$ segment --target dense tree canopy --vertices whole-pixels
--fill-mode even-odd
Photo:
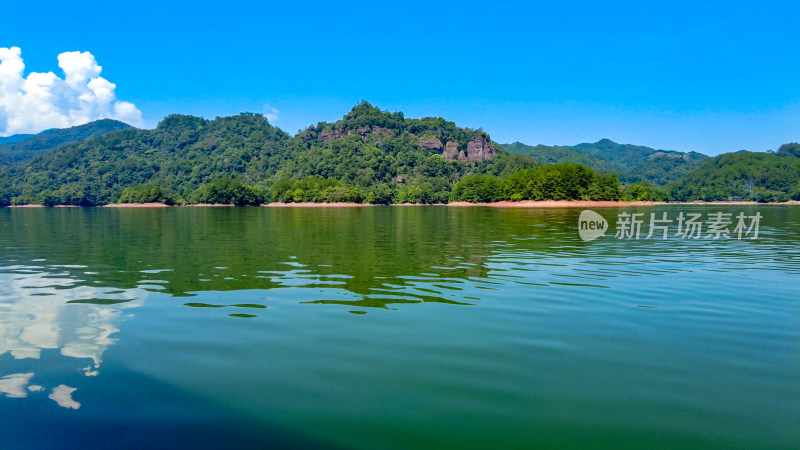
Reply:
[[[154,130],[139,130],[127,127],[37,153],[11,165],[0,165],[0,204],[62,204],[88,206],[120,202],[217,203],[248,205],[272,201],[293,202],[446,203],[450,201],[483,202],[501,200],[587,199],[600,200],[667,200],[670,195],[677,200],[726,199],[733,195],[760,200],[779,200],[800,195],[798,144],[787,144],[774,154],[742,152],[709,159],[700,154],[658,151],[644,147],[621,145],[607,140],[570,147],[529,147],[519,143],[504,147],[493,142],[485,131],[459,127],[443,118],[408,119],[400,112],[388,113],[363,101],[336,123],[321,122],[292,136],[269,124],[263,115],[248,113],[213,120],[181,115],[167,116]],[[479,157],[464,157],[478,146],[486,151]],[[678,179],[665,191],[659,187],[666,181]]]
[[[451,197],[452,201],[483,202],[492,202],[502,200],[516,201],[527,200],[605,200],[616,201],[622,198],[619,181],[614,175],[597,174],[586,166],[570,164],[555,164],[520,170],[502,178],[486,175],[473,175],[465,177],[454,186]]]
[[[174,197],[163,190],[160,186],[154,185],[136,185],[124,189],[119,199],[119,203],[157,203],[174,204]]]
[[[258,205],[265,200],[260,190],[235,179],[229,178],[219,178],[201,186],[189,196],[191,203],[215,204],[231,204],[239,206]]]
[[[518,142],[504,145],[505,149],[511,153],[531,156],[542,164],[567,163],[576,163],[584,165],[600,173],[617,175],[619,179],[626,183],[642,183],[663,186],[680,178],[710,157],[693,151],[687,153],[652,149],[648,147],[616,143],[607,139],[590,144],[586,143],[573,146],[529,146]]]
[[[0,142],[0,165],[14,165],[29,160],[38,155],[62,145],[78,142],[114,131],[126,129],[132,129],[132,127],[122,122],[109,119],[102,119],[90,123],[70,128],[47,130],[35,135],[18,135],[23,139],[17,139],[13,136]]]
[[[444,158],[441,149],[426,149],[419,144],[422,139],[434,139],[452,143],[463,151],[475,136],[489,137],[484,131],[461,128],[441,118],[406,119],[402,113],[383,112],[365,102],[356,106],[340,121],[313,126],[293,137],[272,126],[261,115],[248,113],[213,120],[177,115],[168,116],[153,130],[121,130],[80,142],[59,147],[20,165],[6,168],[0,187],[1,197],[13,203],[55,203],[90,205],[127,201],[138,202],[151,197],[150,191],[155,185],[172,200],[181,203],[227,201],[211,183],[219,179],[235,180],[248,188],[262,200],[301,201],[346,201],[438,203],[448,201],[453,184],[469,173],[486,173],[502,176],[520,169],[537,166],[533,158],[499,152],[496,158],[473,162]],[[141,186],[123,195],[123,191],[134,186]],[[291,183],[291,196],[285,187]]]
[[[744,151],[720,155],[706,162],[669,187],[672,198],[681,201],[701,200],[708,201],[728,200],[734,197],[740,197],[745,200],[762,201],[784,201],[797,196],[800,177],[800,158],[793,156],[792,149],[794,144],[789,144],[777,153],[761,153]]]

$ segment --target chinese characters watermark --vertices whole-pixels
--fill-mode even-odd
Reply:
[[[650,213],[639,212],[635,213],[623,212],[618,213],[616,221],[616,229],[614,237],[619,240],[660,239],[676,238],[697,240],[702,239],[714,240],[725,239],[757,239],[761,215],[758,211],[753,215],[746,215],[743,211],[733,217],[733,213],[715,212],[709,213],[704,216],[700,213],[685,213],[681,211],[676,218],[670,218],[668,212]],[[580,215],[578,228],[580,237],[585,241],[590,241],[604,235],[609,223],[599,214],[590,210],[584,210]]]

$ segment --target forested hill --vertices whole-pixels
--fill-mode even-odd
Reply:
[[[679,180],[671,184],[668,189],[673,199],[679,201],[701,200],[706,201],[728,200],[732,197],[740,197],[744,200],[761,201],[784,201],[792,199],[800,200],[800,144],[794,143],[781,146],[777,152],[751,152],[745,151],[723,154],[706,161]]]
[[[110,119],[102,119],[82,125],[63,129],[50,129],[34,135],[20,135],[12,136],[5,142],[0,142],[0,165],[13,165],[29,160],[42,153],[65,144],[78,142],[114,131],[134,128],[129,125],[119,121]]]
[[[259,114],[247,114],[210,120],[189,116],[169,115],[153,130],[121,130],[73,144],[64,145],[13,167],[7,167],[0,181],[0,196],[8,203],[30,203],[91,205],[117,202],[125,188],[147,185],[176,201],[203,201],[209,188],[199,188],[217,179],[232,178],[257,190],[268,199],[278,181],[302,184],[291,189],[292,197],[307,201],[378,200],[382,202],[403,201],[447,202],[454,183],[469,173],[504,175],[537,165],[532,158],[506,155],[483,131],[463,128],[441,118],[406,119],[402,113],[385,113],[364,101],[335,123],[320,123],[293,137],[272,126]]]
[[[646,182],[658,186],[664,186],[680,178],[710,157],[696,152],[682,152],[670,150],[657,150],[649,147],[626,144],[619,144],[608,139],[603,139],[595,143],[585,143],[572,146],[530,146],[518,142],[502,145],[503,148],[512,153],[531,156],[541,163],[547,164],[558,163],[578,163],[603,173],[616,174],[624,183],[635,183]]]
[[[0,137],[0,145],[4,145],[6,144],[20,142],[30,137],[35,136],[32,134],[17,134],[4,137]]]
[[[166,117],[154,130],[127,129],[110,133],[80,142],[61,146],[22,164],[7,168],[5,192],[15,203],[53,203],[91,205],[113,203],[118,200],[123,189],[132,185],[153,183],[169,191],[195,188],[212,178],[236,175],[248,181],[266,176],[286,159],[290,136],[269,124],[260,116],[237,116],[208,121],[197,117],[174,115]]]
[[[105,131],[98,136],[46,149],[59,139],[81,138],[76,129],[48,131],[21,142],[38,156],[0,167],[0,204],[97,205],[120,202],[213,203],[256,204],[271,201],[294,202],[445,203],[452,201],[472,201],[570,199],[605,200],[668,200],[670,192],[675,200],[720,200],[739,195],[747,199],[779,200],[800,196],[800,146],[785,145],[776,153],[741,153],[722,155],[712,159],[696,153],[660,151],[644,147],[617,144],[607,140],[570,147],[532,147],[517,143],[501,147],[484,130],[464,128],[442,118],[407,118],[400,112],[385,112],[363,101],[336,122],[320,122],[292,136],[269,124],[263,115],[248,113],[212,120],[182,115],[166,116],[154,130],[139,130],[114,121],[100,121],[77,129]],[[620,174],[628,186],[621,186],[615,174]],[[671,181],[667,190],[656,187]]]

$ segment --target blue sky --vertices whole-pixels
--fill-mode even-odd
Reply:
[[[102,76],[116,84],[116,98],[135,104],[147,125],[154,126],[165,114],[182,113],[214,117],[246,111],[269,113],[278,110],[274,124],[292,133],[312,123],[337,120],[362,98],[385,110],[403,110],[408,117],[443,116],[463,126],[486,129],[497,142],[520,141],[531,144],[573,144],[606,139],[667,149],[694,150],[710,154],[742,149],[767,150],[800,138],[800,38],[797,28],[800,2],[671,2],[656,6],[650,2],[453,2],[380,4],[376,2],[310,2],[257,3],[230,1],[207,4],[196,2],[81,2],[78,7],[67,2],[22,2],[13,0],[2,5],[0,47],[21,47],[26,72],[53,72],[62,77],[56,56],[67,51],[91,52],[102,67]]]

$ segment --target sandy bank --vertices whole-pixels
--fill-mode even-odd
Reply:
[[[562,201],[549,200],[547,201],[521,201],[517,202],[505,201],[490,203],[455,202],[447,204],[434,204],[438,206],[467,207],[521,208],[593,208],[616,207],[641,207],[665,205],[700,206],[741,206],[800,205],[800,201],[791,201],[776,203],[762,203],[747,201],[733,202],[729,201],[709,202],[668,202],[624,201]],[[379,206],[383,205],[356,203],[286,203],[274,202],[260,205],[266,207],[332,208]],[[231,204],[193,204],[169,205],[162,203],[129,203],[127,204],[111,204],[99,206],[109,208],[157,208],[180,207],[235,207]],[[10,205],[9,208],[44,208],[44,205],[29,204],[27,205]],[[403,204],[393,204],[387,206],[432,206],[418,203],[405,203]],[[56,208],[77,208],[80,206],[70,205],[55,205]]]
[[[328,208],[345,207],[356,207],[375,206],[370,204],[356,203],[308,203],[304,202],[298,203],[288,203],[275,202],[271,203],[262,205],[268,207],[318,207],[323,208],[330,207]]]
[[[673,204],[690,205],[731,205],[735,206],[748,205],[800,205],[800,201],[790,200],[792,201],[781,202],[777,202],[761,203],[753,201],[740,201],[736,202],[730,201],[723,201],[707,202],[697,201],[691,202],[677,203],[673,202]]]
[[[202,203],[198,203],[199,204],[178,205],[181,206],[204,207],[233,207],[236,205],[230,204],[214,204]]]
[[[662,205],[668,204],[663,202],[654,202],[634,201],[630,202],[622,201],[569,201],[563,200],[559,201],[551,200],[545,201],[521,201],[517,202],[505,201],[490,203],[453,202],[448,204],[448,206],[458,207],[483,206],[501,208],[591,208],[614,207],[647,206]]]
[[[125,204],[111,204],[105,205],[102,207],[121,208],[162,208],[176,206],[201,207],[231,207],[236,206],[231,204],[208,204],[204,203],[198,204],[176,205],[169,205],[162,203],[127,203]]]
[[[28,204],[24,205],[10,205],[7,207],[12,208],[44,208],[45,206],[46,205],[34,204]],[[55,205],[51,207],[60,208],[78,208],[81,206],[71,205]]]
[[[162,208],[170,206],[163,203],[125,203],[123,204],[112,204],[104,205],[104,207],[115,208]]]

